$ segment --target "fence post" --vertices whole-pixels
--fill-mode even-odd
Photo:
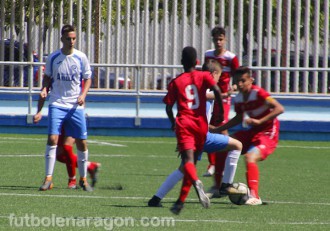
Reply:
[[[141,126],[141,119],[139,115],[140,113],[140,93],[141,95],[140,88],[140,78],[141,66],[139,65],[137,65],[135,71],[136,69],[136,81],[135,83],[137,96],[136,94],[136,113],[135,122],[135,126]]]

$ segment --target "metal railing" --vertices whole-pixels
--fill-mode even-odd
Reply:
[[[142,88],[144,79],[145,76],[142,75],[146,69],[151,69],[153,73],[157,69],[169,69],[178,71],[178,74],[182,72],[182,65],[162,65],[140,64],[91,64],[92,67],[96,68],[100,67],[107,68],[129,68],[133,69],[133,87],[129,89],[127,87],[124,89],[112,88],[106,88],[100,89],[92,88],[89,93],[91,95],[100,95],[133,96],[136,100],[136,109],[135,124],[140,126],[140,101],[141,97],[156,96],[160,97],[165,95],[167,82],[168,81],[167,76],[162,76],[161,80],[162,86],[160,90],[153,90],[146,88]],[[270,92],[279,95],[283,95],[300,98],[313,96],[318,98],[321,97],[330,98],[328,94],[329,88],[327,85],[327,92],[299,92],[289,91],[292,87],[297,85],[296,83],[297,79],[293,78],[292,84],[289,80],[290,75],[280,78],[275,78],[272,83],[272,74],[267,74],[269,75],[256,76],[256,83],[259,85],[265,85],[264,88]],[[28,66],[29,68],[28,87],[10,88],[0,88],[0,93],[13,94],[24,94],[28,95],[28,114],[32,115],[32,96],[40,93],[40,87],[33,87],[33,73],[32,71],[34,66],[42,66],[46,64],[42,62],[0,62],[0,66],[5,65],[9,65]],[[274,72],[275,76],[282,73],[302,72],[315,73],[330,73],[330,68],[315,68],[293,67],[288,68],[286,67],[261,67],[253,66],[255,67],[250,67],[252,71],[260,71],[260,73],[269,73]],[[304,82],[300,89],[306,89],[308,83]],[[117,74],[114,79],[117,83],[119,79]],[[129,76],[125,76],[125,80],[126,84]],[[328,84],[329,80],[324,82]]]

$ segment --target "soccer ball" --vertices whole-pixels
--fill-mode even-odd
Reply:
[[[247,185],[243,183],[237,182],[239,183],[233,183],[233,187],[240,190],[240,191],[244,191],[247,193],[243,194],[229,194],[229,199],[232,203],[237,205],[241,205],[245,204],[245,203],[249,198],[249,189]]]

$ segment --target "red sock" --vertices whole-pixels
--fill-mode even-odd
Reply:
[[[58,161],[62,163],[66,163],[67,161],[67,157],[64,152],[63,147],[61,148],[62,147],[58,147],[58,151],[56,155],[57,162]]]
[[[182,185],[180,193],[179,200],[184,203],[186,199],[189,194],[191,186],[192,186],[192,182],[186,174],[183,179]]]
[[[193,182],[197,180],[198,180],[198,178],[196,168],[194,164],[190,162],[186,162],[188,163],[185,163],[184,168],[184,173],[185,177],[187,174],[188,179],[189,179]]]
[[[75,177],[76,173],[77,161],[77,156],[73,153],[73,149],[72,146],[68,145],[63,145],[64,153],[64,154],[67,158],[66,164],[67,168],[67,171],[70,178],[71,178]]]
[[[208,153],[208,156],[207,154],[209,162],[209,167],[211,165],[215,165],[216,163],[216,153],[215,152],[211,153]]]
[[[257,198],[259,198],[258,192],[259,174],[258,166],[256,163],[252,162],[248,162],[247,164],[247,168],[246,175],[248,187],[250,188],[251,195]]]
[[[215,166],[215,172],[214,177],[215,175],[215,186],[218,188],[220,188],[222,182],[223,172],[225,167],[225,163],[228,153],[229,152],[218,152],[216,153]]]

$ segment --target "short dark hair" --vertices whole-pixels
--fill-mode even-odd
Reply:
[[[197,57],[197,52],[195,48],[190,46],[186,46],[188,47],[183,48],[182,53],[182,60],[181,60],[183,65],[187,67],[194,67],[196,65]]]
[[[72,32],[76,31],[75,30],[75,27],[73,25],[67,24],[63,26],[61,30],[61,36],[62,36],[67,33]]]
[[[216,37],[222,35],[226,36],[224,35],[226,35],[225,29],[223,27],[217,26],[213,28],[211,32],[212,37]]]
[[[251,75],[251,69],[249,67],[245,66],[242,66],[238,67],[235,71],[234,76],[241,76],[247,73],[248,73],[250,77]]]
[[[208,71],[212,73],[215,71],[221,71],[223,68],[221,64],[221,63],[214,59],[209,59],[203,64],[202,69],[204,71]]]

